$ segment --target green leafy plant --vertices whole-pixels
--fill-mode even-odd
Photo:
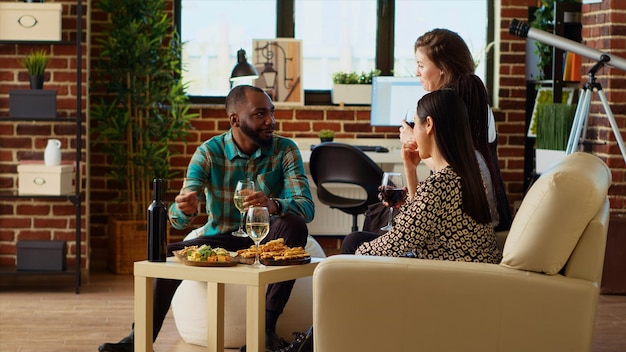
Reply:
[[[23,58],[21,62],[22,66],[27,70],[30,76],[44,76],[45,70],[49,61],[49,57],[48,53],[44,50],[39,50],[30,53],[30,54]]]
[[[332,139],[335,137],[335,133],[333,130],[327,129],[323,129],[318,132],[319,139]]]
[[[566,150],[568,140],[573,122],[576,109],[576,104],[548,103],[539,106],[537,116],[537,135],[536,146],[538,149],[561,150]]]
[[[372,84],[373,77],[381,75],[381,71],[377,69],[367,72],[363,72],[359,73],[355,72],[338,72],[334,73],[332,79],[334,84]]]
[[[184,91],[185,87],[181,80],[180,62],[182,45],[164,8],[164,0],[101,0],[96,3],[112,20],[104,26],[98,41],[100,48],[97,63],[92,78],[92,91],[93,101],[91,112],[95,141],[98,147],[107,157],[110,170],[107,175],[119,183],[121,202],[127,202],[132,219],[143,219],[151,198],[151,183],[154,178],[170,179],[174,174],[170,171],[171,143],[175,141],[183,141],[191,128],[190,120],[198,115],[189,113],[189,99]]]

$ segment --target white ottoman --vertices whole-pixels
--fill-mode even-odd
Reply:
[[[172,301],[172,309],[175,322],[179,333],[183,340],[191,344],[207,346],[207,300],[206,283],[184,280],[176,291]],[[296,280],[289,300],[278,321],[277,328],[277,334],[289,342],[293,339],[292,332],[305,332],[312,324],[312,278],[308,277]],[[224,344],[225,348],[238,348],[245,345],[246,321],[246,306],[245,285],[225,285],[225,331]],[[313,237],[309,236],[305,249],[314,257],[327,257],[319,244]],[[185,239],[196,238],[200,230],[191,232]]]

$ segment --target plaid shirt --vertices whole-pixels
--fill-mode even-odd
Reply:
[[[204,236],[228,233],[237,229],[241,220],[241,215],[235,206],[233,200],[237,180],[249,179],[254,180],[256,191],[262,191],[269,197],[275,198],[280,202],[282,210],[280,215],[287,213],[292,213],[303,217],[307,223],[313,220],[314,212],[314,205],[299,149],[292,140],[275,135],[271,147],[260,148],[250,156],[241,152],[233,141],[232,131],[214,137],[200,145],[195,152],[188,166],[186,178],[181,191],[197,191],[199,196],[204,193],[206,197],[206,211],[208,215],[207,223],[204,227]],[[185,229],[198,214],[186,215],[172,203],[169,208],[169,215],[172,226],[177,229]]]

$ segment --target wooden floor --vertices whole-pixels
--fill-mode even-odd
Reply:
[[[129,275],[115,275],[108,273],[92,273],[84,282],[79,295],[74,294],[73,281],[68,277],[45,277],[34,283],[32,279],[26,280],[15,278],[0,277],[0,346],[0,352],[18,351],[23,352],[59,351],[68,352],[73,351],[80,352],[97,351],[97,346],[103,342],[117,341],[128,334],[133,317],[133,278]],[[626,352],[626,296],[604,295],[600,297],[593,348],[593,352]],[[155,352],[188,352],[205,351],[205,348],[186,344],[179,336],[170,312],[155,345]]]

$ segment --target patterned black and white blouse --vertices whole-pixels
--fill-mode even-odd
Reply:
[[[475,262],[497,263],[501,261],[502,255],[497,246],[495,233],[492,224],[479,224],[470,216],[462,211],[462,195],[460,178],[452,168],[448,166],[438,172],[434,173],[418,186],[416,196],[401,207],[400,212],[394,219],[394,225],[392,230],[369,242],[364,243],[358,247],[355,254],[360,255],[389,256],[403,256],[412,251],[418,258],[425,259]]]

